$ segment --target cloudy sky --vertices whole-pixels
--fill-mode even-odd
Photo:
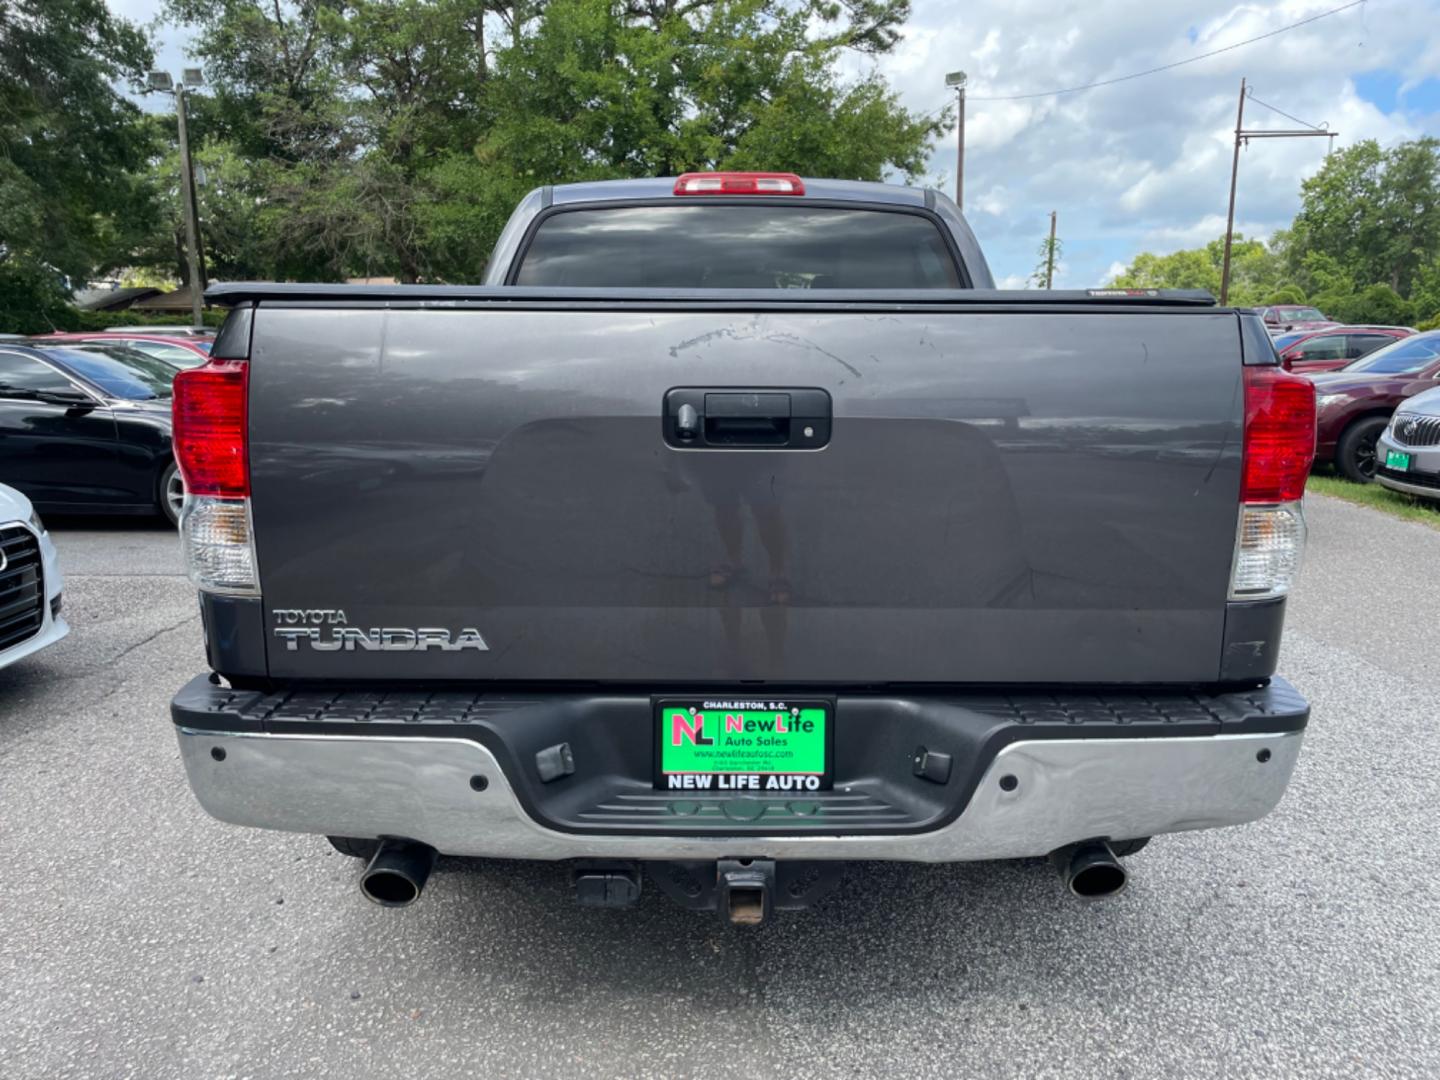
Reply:
[[[1342,6],[1348,0],[1256,0],[1250,3],[1156,0],[916,0],[903,43],[877,65],[911,110],[930,112],[954,98],[944,85],[947,71],[968,72],[966,210],[1001,285],[1020,286],[1036,264],[1051,210],[1057,210],[1064,254],[1056,285],[1080,287],[1101,283],[1140,250],[1162,252],[1200,244],[1223,233],[1240,77],[1247,77],[1256,98],[1299,118],[1341,132],[1336,146],[1371,137],[1388,144],[1425,134],[1440,135],[1440,0],[1373,0],[1251,45],[1169,71],[1079,93],[1003,102],[979,99],[1041,92],[1108,79],[1212,52]],[[1323,161],[1327,139],[1255,140],[1241,155],[1236,229],[1260,237],[1289,224],[1298,206],[1299,183]],[[933,154],[926,181],[953,191],[956,158],[953,136]],[[160,26],[161,62],[177,71],[184,60],[184,34]],[[143,24],[155,20],[160,0],[108,0],[114,10]],[[1247,102],[1246,127],[1294,128],[1294,122]]]

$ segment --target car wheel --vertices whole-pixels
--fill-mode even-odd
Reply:
[[[160,510],[172,525],[178,525],[184,499],[183,479],[179,473],[177,465],[172,461],[161,474],[158,489]]]
[[[1336,466],[1343,475],[1355,483],[1370,483],[1374,479],[1377,462],[1377,440],[1388,425],[1389,419],[1385,417],[1370,417],[1355,422],[1345,430],[1338,442],[1336,453]]]
[[[368,861],[373,857],[380,845],[379,840],[336,836],[327,836],[327,840],[337,852],[347,856]]]

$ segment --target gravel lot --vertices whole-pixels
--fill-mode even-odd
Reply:
[[[1440,532],[1333,500],[1311,498],[1309,564],[1291,612],[1282,668],[1312,700],[1315,715],[1291,792],[1274,816],[1244,829],[1162,838],[1133,860],[1133,886],[1115,901],[1086,907],[1068,899],[1047,864],[853,867],[847,889],[817,909],[744,933],[677,909],[651,889],[636,912],[593,912],[572,907],[560,867],[444,861],[420,904],[401,912],[373,908],[355,890],[357,865],[318,839],[244,831],[209,820],[190,796],[168,721],[168,697],[204,664],[193,589],[179,575],[174,535],[136,522],[57,525],[73,633],[64,643],[0,673],[0,1077],[29,1077],[654,1076],[1217,1077],[1440,1076],[1440,866],[1437,697],[1440,676]]]

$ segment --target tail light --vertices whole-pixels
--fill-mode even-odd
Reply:
[[[229,360],[212,360],[200,367],[181,371],[175,378],[173,392],[173,442],[177,462],[190,494],[238,498],[249,497],[247,438],[247,418],[248,362]]]
[[[709,172],[705,173],[687,173],[678,178],[672,194],[679,195],[804,195],[804,183],[798,175],[786,173],[750,172]]]
[[[1271,599],[1287,594],[1298,574],[1307,532],[1301,502],[1313,458],[1315,446],[1315,394],[1312,382],[1280,368],[1251,366],[1244,369],[1245,410],[1239,520],[1229,595],[1231,600]]]
[[[248,463],[248,361],[214,359],[200,367],[182,371],[175,377],[173,395],[173,444],[177,465],[185,483],[186,497],[180,520],[182,546],[190,578],[201,590],[234,595],[259,595],[249,500],[250,486]]]

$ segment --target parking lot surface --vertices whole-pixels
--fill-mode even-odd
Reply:
[[[1132,886],[1115,900],[1087,906],[1068,898],[1045,862],[929,867],[859,864],[824,905],[746,933],[679,909],[650,889],[634,912],[574,908],[563,866],[443,861],[420,903],[401,912],[374,908],[356,890],[357,865],[317,838],[243,831],[209,820],[189,794],[167,714],[170,694],[204,665],[194,589],[181,577],[174,534],[143,522],[56,523],[72,636],[0,674],[0,1077],[657,1076],[1155,1077],[1416,1077],[1440,1075],[1440,781],[1440,618],[1440,532],[1333,500],[1311,498],[1308,562],[1290,613],[1281,670],[1312,699],[1313,719],[1291,790],[1275,815],[1243,829],[1163,837],[1131,861]]]

